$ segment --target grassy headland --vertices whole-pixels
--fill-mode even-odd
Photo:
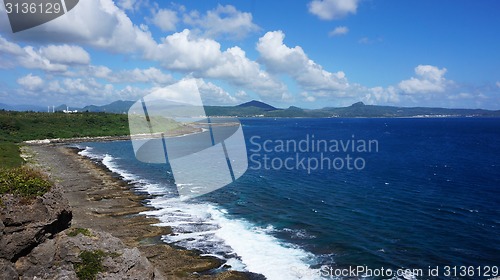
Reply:
[[[101,136],[115,136],[126,135],[129,133],[128,122],[128,116],[123,114],[95,113],[76,113],[72,114],[56,113],[15,112],[9,111],[0,111],[0,141],[4,141],[17,143],[28,140],[54,138],[90,137]]]
[[[128,116],[123,114],[91,113],[77,113],[73,114],[55,113],[17,112],[1,110],[0,113],[0,167],[9,168],[22,165],[23,161],[20,157],[18,145],[22,141],[39,139],[108,136],[119,136],[129,134],[128,121]]]

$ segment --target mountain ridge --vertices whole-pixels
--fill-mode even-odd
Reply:
[[[251,101],[237,105],[235,106],[238,107],[253,107],[260,108],[266,111],[278,110],[278,108],[263,102],[255,100],[253,100]]]
[[[362,102],[358,102],[346,107],[326,107],[318,109],[306,109],[294,106],[284,109],[275,107],[266,103],[255,100],[232,106],[204,106],[207,116],[256,117],[300,117],[305,118],[310,117],[314,118],[337,117],[425,117],[500,117],[500,110],[472,109],[462,109],[431,107],[404,107],[377,105],[367,105]],[[82,108],[68,107],[65,104],[55,107],[55,111],[63,111],[67,108],[81,112],[97,112],[126,114],[130,108],[135,102],[131,101],[118,100],[108,104],[100,106],[94,105],[89,105]],[[23,111],[32,111],[45,112],[48,110],[40,106],[0,104],[0,110]]]

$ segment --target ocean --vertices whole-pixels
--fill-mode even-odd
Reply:
[[[176,234],[162,237],[164,242],[222,258],[234,269],[261,273],[269,279],[428,279],[487,279],[499,275],[500,253],[500,118],[417,118],[295,119],[249,118],[241,119],[248,157],[248,171],[236,181],[211,193],[189,200],[180,200],[169,164],[145,164],[137,160],[130,141],[80,143],[81,154],[101,162],[117,175],[128,181],[134,190],[152,195],[145,203],[152,208],[144,214],[160,219],[158,226],[171,226]]]

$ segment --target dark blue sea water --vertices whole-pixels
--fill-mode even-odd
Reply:
[[[144,214],[158,217],[163,225],[172,226],[177,235],[164,237],[164,241],[224,258],[235,268],[264,274],[269,279],[316,279],[326,275],[326,270],[365,266],[372,269],[422,269],[422,275],[414,273],[417,279],[427,279],[429,267],[439,269],[439,278],[480,279],[489,266],[500,266],[500,119],[471,118],[350,119],[242,119],[249,160],[249,170],[235,182],[210,194],[186,201],[179,200],[171,170],[168,165],[147,164],[136,161],[130,141],[79,144],[86,150],[82,153],[101,161],[113,171],[130,181],[134,189],[155,195],[147,203],[155,209]],[[460,266],[474,267],[472,272],[460,275]],[[289,143],[283,149],[279,143]]]

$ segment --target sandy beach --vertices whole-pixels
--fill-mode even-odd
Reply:
[[[52,179],[62,185],[64,189],[64,194],[68,199],[73,212],[72,227],[90,228],[106,231],[119,238],[127,245],[131,247],[137,247],[164,276],[169,279],[250,279],[255,277],[250,274],[232,271],[216,272],[223,264],[221,260],[212,257],[200,256],[197,252],[178,248],[174,248],[160,241],[162,235],[171,234],[170,228],[153,226],[159,221],[138,213],[149,210],[142,203],[147,197],[134,192],[132,186],[113,175],[110,171],[87,158],[78,155],[78,150],[60,145],[32,145],[23,147],[23,153],[29,164],[35,165],[46,171]]]

